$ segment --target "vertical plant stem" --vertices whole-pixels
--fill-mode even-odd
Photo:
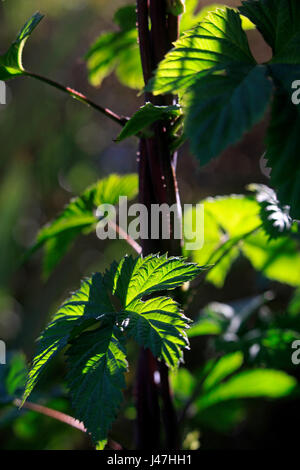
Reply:
[[[146,139],[141,139],[139,153],[139,199],[148,209],[148,227],[151,234],[151,205],[165,203],[176,208],[174,220],[170,218],[169,223],[170,239],[166,240],[161,239],[157,240],[152,239],[142,240],[142,247],[144,256],[152,253],[166,253],[177,256],[181,254],[181,240],[174,237],[174,230],[175,224],[181,223],[181,211],[176,178],[176,156],[169,151],[168,123],[160,122],[153,125],[153,136]],[[179,445],[177,418],[173,404],[169,385],[168,370],[165,365],[157,362],[149,351],[142,350],[140,354],[137,382],[137,404],[138,414],[137,445],[139,449],[156,449],[160,446],[166,449],[177,449]],[[178,18],[166,13],[166,0],[137,0],[137,9],[139,41],[145,84],[150,79],[155,69],[178,36]],[[174,97],[170,95],[154,97],[151,93],[146,93],[145,100],[157,105],[167,105],[174,103]],[[159,396],[162,403],[162,417],[165,433],[165,442],[163,446],[159,441],[160,433],[160,421]]]

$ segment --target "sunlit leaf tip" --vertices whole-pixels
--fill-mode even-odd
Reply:
[[[22,61],[22,55],[24,46],[27,40],[30,36],[33,31],[44,17],[38,11],[28,20],[21,30],[16,40],[12,44],[8,50],[4,55],[0,56],[0,80],[6,80],[24,74],[25,72]]]

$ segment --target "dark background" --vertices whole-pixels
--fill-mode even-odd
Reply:
[[[9,350],[24,350],[29,360],[34,353],[36,339],[52,313],[69,292],[78,287],[80,278],[104,267],[128,251],[128,246],[118,241],[109,244],[100,241],[93,235],[80,239],[46,282],[41,279],[41,252],[24,265],[20,265],[21,256],[34,239],[38,229],[57,214],[73,195],[77,194],[92,182],[112,172],[124,173],[136,171],[136,157],[137,143],[134,138],[116,145],[113,141],[119,130],[115,124],[80,103],[41,83],[25,78],[8,83],[9,102],[0,108],[0,221],[0,337],[7,342]],[[114,10],[129,1],[85,0],[10,0],[0,3],[0,51],[4,52],[26,20],[38,9],[46,17],[30,39],[25,49],[24,62],[33,71],[42,74],[85,93],[95,101],[120,113],[131,116],[143,102],[136,92],[121,85],[113,74],[97,89],[90,86],[83,57],[96,37],[102,32],[117,28],[112,22]],[[200,168],[186,145],[180,153],[178,175],[182,202],[195,203],[207,196],[245,192],[245,186],[252,182],[268,182],[261,171],[259,162],[264,150],[264,133],[268,117],[257,126],[240,143],[206,167]],[[2,448],[40,448],[61,449],[85,448],[89,446],[87,439],[78,431],[73,431],[46,418],[29,413],[25,419],[17,421],[0,435]],[[257,415],[254,408],[245,426],[236,433],[223,436],[207,433],[203,439],[203,446],[232,448],[269,446],[276,446],[291,425],[289,420],[295,411],[292,406],[277,405],[276,412],[287,421],[274,428],[275,405],[268,405]],[[206,284],[193,301],[191,315],[196,314],[209,300],[227,301],[259,292],[256,274],[246,260],[239,260],[234,266],[222,290]],[[133,366],[128,378],[128,405],[115,427],[115,434],[129,446],[132,437],[135,412],[131,399],[134,371]],[[52,398],[47,404],[71,413],[65,399],[61,398],[59,384],[64,373],[63,365],[55,364],[41,386],[47,389],[51,383]],[[269,58],[270,52],[256,30],[248,33],[253,54],[261,62]],[[201,341],[187,357],[187,365],[201,362]],[[290,294],[289,288],[277,285],[278,299],[284,303]],[[239,1],[222,2],[235,7]],[[199,1],[199,7],[212,3],[208,1]],[[131,354],[133,359],[136,351],[133,346]]]

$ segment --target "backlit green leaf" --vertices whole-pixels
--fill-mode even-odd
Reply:
[[[269,236],[265,232],[261,230],[246,238],[241,246],[241,248],[244,254],[250,261],[256,270],[262,272],[265,276],[269,278],[295,287],[300,285],[300,279],[299,275],[300,271],[300,258],[299,247],[297,242],[288,237],[283,236],[275,240],[269,240]]]
[[[235,11],[226,7],[224,10],[218,10],[209,14],[196,28],[186,33],[175,43],[175,47],[168,53],[163,61],[161,61],[154,77],[149,83],[145,89],[152,91],[156,94],[184,91],[212,72],[224,70],[235,65],[254,66],[255,61],[250,51],[246,35],[241,26],[241,22],[239,14]]]
[[[106,317],[110,317],[114,311],[107,294],[100,274],[95,274],[92,278],[83,282],[80,289],[71,296],[69,300],[65,302],[54,316],[51,322],[44,331],[39,340],[38,350],[28,375],[25,392],[23,399],[25,401],[32,391],[39,379],[41,374],[55,356],[65,348],[74,335],[78,334],[83,329]]]
[[[192,260],[202,265],[214,265],[206,275],[206,279],[219,287],[223,285],[226,277],[234,261],[241,253],[248,258],[256,270],[260,271],[265,276],[271,279],[294,286],[299,286],[300,258],[298,242],[287,236],[282,236],[276,240],[269,240],[269,237],[261,227],[262,223],[259,215],[260,211],[260,206],[253,198],[233,195],[229,197],[210,198],[204,201],[204,244],[202,248],[188,252]],[[185,234],[187,240],[192,238],[193,226],[185,224]],[[200,209],[193,208],[195,219],[195,212]],[[188,220],[193,219],[188,216]]]
[[[43,18],[41,14],[37,13],[32,16],[24,26],[20,32],[17,38],[4,55],[0,56],[0,80],[6,80],[15,77],[19,75],[23,75],[25,71],[22,62],[22,55],[25,44],[28,39],[33,31]]]
[[[182,313],[178,304],[168,297],[158,297],[148,300],[142,300],[153,293],[173,289],[194,278],[200,273],[202,268],[194,264],[185,262],[180,258],[151,255],[145,258],[141,257],[134,261],[131,257],[123,259],[119,265],[114,265],[106,274],[105,280],[115,296],[117,296],[123,307],[118,316],[126,332],[140,344],[146,345],[156,357],[163,358],[168,366],[175,367],[182,359],[182,349],[188,346],[186,331],[188,324],[188,320]]]
[[[124,257],[120,263],[113,263],[103,276],[98,273],[83,282],[80,289],[71,296],[58,311],[41,336],[38,349],[28,376],[23,401],[27,399],[49,362],[61,351],[67,348],[68,362],[68,371],[67,380],[76,418],[82,421],[99,448],[104,448],[108,432],[119,408],[122,398],[122,390],[125,386],[124,375],[127,369],[124,345],[126,337],[131,336],[142,346],[151,350],[154,355],[171,367],[175,367],[182,360],[183,350],[188,344],[186,333],[189,320],[183,315],[178,304],[168,297],[153,297],[149,299],[150,294],[175,288],[196,277],[202,269],[198,265],[186,262],[181,258],[169,258],[165,256],[151,255],[145,258],[140,257],[135,260],[131,257]]]
[[[123,397],[122,391],[125,387],[125,373],[127,369],[126,353],[120,331],[111,323],[97,330],[84,333],[78,338],[74,340],[67,352],[69,371],[67,377],[67,381],[70,392],[72,404],[78,419],[83,421],[95,443],[100,441],[102,449],[106,441],[107,434],[119,410]]]
[[[186,0],[185,5],[185,11],[180,20],[180,28],[182,32],[186,31],[196,26],[200,22],[206,18],[210,12],[213,12],[219,9],[226,8],[226,6],[222,4],[214,3],[204,7],[199,10],[198,8],[199,4],[198,0]],[[241,17],[242,25],[243,29],[247,30],[255,28],[255,27],[247,17]]]
[[[137,111],[132,117],[125,125],[117,138],[117,141],[121,141],[129,137],[137,134],[142,131],[147,132],[151,132],[149,128],[154,122],[162,120],[168,120],[176,117],[180,115],[180,107],[176,105],[172,106],[154,106],[152,103],[148,102]]]
[[[125,196],[129,199],[133,198],[137,195],[138,187],[138,180],[136,174],[123,175],[111,174],[111,175],[99,181],[86,190],[79,196],[75,198],[67,205],[62,213],[52,222],[38,232],[36,243],[29,251],[28,256],[41,246],[45,245],[44,270],[44,276],[48,276],[67,251],[72,243],[79,234],[88,233],[95,229],[98,220],[96,216],[96,211],[97,207],[103,204],[117,205],[120,196]]]
[[[208,375],[203,383],[203,390],[206,391],[214,387],[225,378],[237,370],[242,366],[243,362],[243,355],[240,351],[230,354],[226,355],[218,360],[215,364],[210,371]]]
[[[202,265],[213,265],[217,263],[206,275],[206,279],[219,287],[223,286],[226,277],[234,261],[239,255],[239,250],[238,245],[240,241],[245,235],[261,225],[259,214],[259,206],[253,198],[235,195],[228,197],[223,197],[209,198],[203,201],[204,207],[204,244],[202,248],[188,252],[194,261]],[[185,222],[185,236],[191,239],[193,234],[193,227]],[[196,213],[201,208],[193,208],[193,217],[185,216],[188,222],[196,219]]]
[[[103,80],[115,70],[120,81],[125,85],[135,89],[141,89],[144,85],[138,44],[137,41],[136,18],[136,9],[135,5],[131,5],[120,8],[116,13],[113,20],[118,24],[120,31],[103,33],[99,37],[91,47],[85,58],[87,62],[90,83],[95,86],[100,86]]]
[[[211,389],[197,400],[197,406],[201,410],[224,401],[245,398],[250,398],[261,397],[274,399],[287,396],[295,390],[297,386],[297,382],[295,378],[290,376],[283,372],[275,370],[264,369],[255,369],[241,372],[224,382]]]

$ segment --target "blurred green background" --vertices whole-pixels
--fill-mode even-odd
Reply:
[[[0,107],[0,136],[1,148],[0,171],[1,184],[0,189],[0,338],[6,342],[9,351],[23,351],[29,361],[34,353],[36,340],[52,313],[64,298],[79,285],[79,280],[97,269],[101,270],[113,260],[128,252],[128,247],[121,241],[101,242],[93,235],[80,238],[46,282],[41,279],[41,252],[21,266],[22,255],[33,242],[38,229],[57,214],[73,195],[80,193],[87,185],[112,172],[125,173],[136,171],[137,142],[134,138],[118,144],[113,143],[119,130],[115,124],[80,103],[41,83],[22,78],[8,83],[8,104]],[[113,73],[99,88],[92,87],[88,81],[84,56],[92,43],[101,32],[117,29],[112,20],[116,8],[131,2],[120,0],[111,1],[103,0],[8,0],[0,3],[0,52],[4,52],[26,20],[38,9],[46,17],[28,43],[24,55],[24,62],[32,70],[85,93],[93,100],[124,115],[132,115],[143,100],[136,92],[121,85]],[[245,192],[245,185],[254,182],[268,183],[260,167],[266,121],[260,124],[236,146],[204,168],[200,168],[186,145],[180,153],[178,175],[182,202],[194,203],[208,196]],[[297,401],[274,404],[258,403],[254,401],[242,425],[226,429],[210,426],[203,435],[197,420],[186,428],[185,448],[196,448],[200,444],[205,448],[258,448],[263,440],[266,446],[277,446],[299,407]],[[89,449],[90,442],[82,433],[50,419],[30,412],[20,412],[8,408],[0,416],[0,447],[10,449]],[[268,280],[256,272],[246,259],[239,258],[234,264],[222,290],[207,283],[198,289],[193,299],[189,315],[194,316],[209,302],[216,301],[225,303],[258,295],[268,290],[275,292],[266,310],[283,314],[292,294],[291,287]],[[64,374],[63,365],[56,363],[40,386],[41,395],[36,398],[56,409],[71,413],[64,388],[60,385]],[[132,446],[135,412],[132,395],[135,369],[133,365],[128,376],[127,401],[114,427],[114,437],[128,447]],[[202,364],[207,353],[207,338],[192,340],[192,351],[186,355],[186,367],[191,370]],[[254,55],[261,61],[267,59],[270,53],[256,30],[248,33]],[[134,365],[137,350],[132,346],[130,353]],[[231,416],[241,413],[240,409],[233,409]],[[199,1],[199,8],[212,2]],[[235,7],[239,2],[222,2]],[[223,410],[216,410],[216,417]]]

